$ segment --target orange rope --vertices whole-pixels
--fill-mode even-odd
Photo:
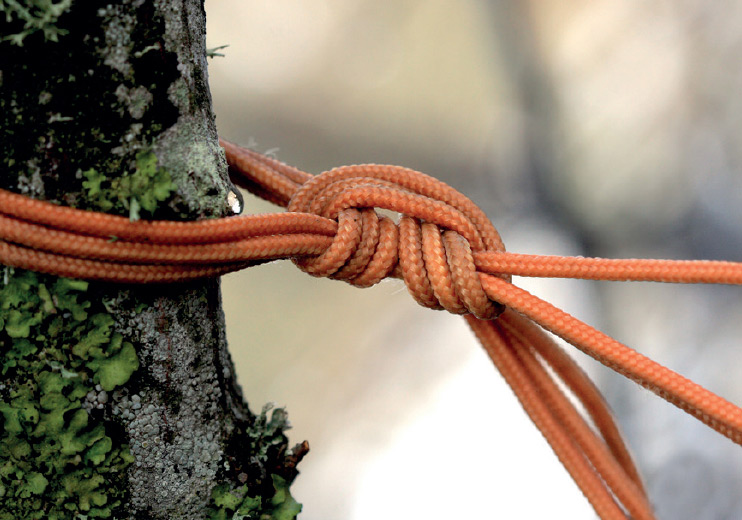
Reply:
[[[391,276],[403,279],[414,299],[424,306],[463,315],[524,408],[602,519],[654,519],[647,492],[607,404],[591,381],[543,329],[549,331],[684,410],[737,443],[742,445],[742,409],[510,283],[511,275],[605,280],[645,280],[669,282],[742,284],[742,264],[731,262],[580,258],[506,253],[501,238],[484,213],[466,197],[438,180],[407,168],[381,165],[345,166],[314,176],[223,140],[233,182],[288,209],[286,213],[237,217],[196,222],[131,222],[125,218],[58,206],[0,190],[0,263],[62,276],[130,283],[173,282],[219,275],[270,260],[290,258],[308,274],[339,279],[364,288]],[[398,224],[373,210],[385,208],[402,214]],[[574,404],[575,398],[584,410],[584,416]]]

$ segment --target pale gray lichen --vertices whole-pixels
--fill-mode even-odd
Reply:
[[[102,388],[100,384],[96,384],[94,389],[87,393],[81,406],[90,413],[93,409],[103,410],[108,402],[108,393]]]
[[[74,118],[70,116],[66,116],[59,112],[50,113],[47,120],[47,124],[51,124],[55,123],[62,122],[72,121]]]
[[[169,171],[180,173],[179,180],[174,172],[173,179],[178,186],[178,193],[192,212],[202,212],[205,204],[209,204],[211,209],[219,208],[224,216],[233,214],[227,202],[230,187],[225,184],[219,173],[222,168],[226,169],[226,160],[220,147],[214,141],[198,138],[204,131],[203,124],[190,117],[180,117],[177,123],[164,132],[155,144],[153,149],[161,164],[166,165]],[[212,186],[209,192],[219,194],[216,196],[204,195],[204,187]]]
[[[143,148],[143,143],[139,138],[142,132],[143,125],[140,123],[134,123],[130,125],[128,132],[123,134],[119,140],[121,144],[111,150],[112,154],[122,157],[127,156],[136,152]]]
[[[119,3],[106,5],[98,10],[98,15],[102,20],[101,24],[104,28],[105,40],[105,46],[101,47],[100,52],[104,59],[104,64],[112,68],[127,77],[133,75],[133,68],[129,60],[133,45],[131,36],[134,30],[137,20],[130,12],[128,7],[133,2],[125,0]]]
[[[210,102],[197,104],[189,102],[194,93],[204,93],[209,96],[208,87],[204,90],[203,86],[208,85],[207,75],[206,48],[204,19],[198,11],[202,9],[201,5],[193,3],[185,4],[175,4],[167,0],[154,0],[157,11],[161,13],[165,22],[165,29],[164,36],[166,48],[178,55],[178,70],[184,83],[183,87],[187,95],[185,99],[171,97],[171,101],[177,106],[182,114],[192,113],[194,109],[204,111],[203,115],[212,116],[201,118],[205,122],[213,122],[213,115]],[[199,20],[198,26],[192,23]],[[182,38],[187,34],[189,38]],[[188,26],[184,25],[187,20]]]
[[[52,97],[51,93],[47,91],[42,91],[39,95],[38,101],[40,106],[41,105],[45,105],[51,101]]]
[[[130,503],[134,510],[148,510],[155,518],[167,514],[172,518],[199,519],[211,499],[211,486],[224,463],[223,442],[230,429],[230,421],[224,421],[224,398],[219,379],[222,369],[212,349],[199,344],[200,338],[223,336],[219,321],[210,316],[209,304],[198,289],[168,288],[179,295],[180,309],[165,305],[165,298],[155,298],[136,313],[121,316],[118,325],[124,333],[133,334],[138,344],[138,354],[142,361],[135,394],[124,388],[112,394],[113,414],[122,421],[130,440],[130,449],[135,461],[129,468]],[[109,304],[119,306],[119,301],[115,300]],[[128,298],[125,292],[118,298]]]
[[[127,110],[130,116],[135,119],[141,119],[153,100],[153,95],[148,89],[141,85],[134,88],[128,88],[121,83],[116,89],[115,94],[121,106],[120,112],[123,116],[123,109]]]
[[[35,198],[44,199],[44,184],[40,169],[36,161],[28,161],[28,173],[19,177],[17,186],[20,193]]]

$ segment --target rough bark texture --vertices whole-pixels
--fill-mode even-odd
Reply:
[[[208,518],[294,518],[299,508],[288,492],[298,456],[286,449],[286,416],[282,410],[253,416],[243,401],[226,347],[218,280],[165,286],[125,287],[65,280],[4,268],[0,296],[0,519],[60,518],[201,519]],[[31,1],[19,4],[0,1],[0,95],[0,187],[66,205],[142,218],[196,219],[229,215],[226,162],[218,144],[207,81],[203,6],[199,0],[130,0],[117,3]]]

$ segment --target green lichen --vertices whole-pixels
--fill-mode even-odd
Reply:
[[[0,13],[5,13],[6,22],[10,23],[15,22],[23,25],[19,32],[5,35],[0,40],[10,41],[13,45],[22,46],[24,39],[30,35],[40,31],[47,41],[58,41],[59,36],[67,34],[68,31],[57,27],[57,19],[68,10],[72,4],[72,0],[21,0],[0,0]]]
[[[176,188],[168,171],[158,165],[157,157],[150,149],[139,152],[136,156],[136,167],[132,172],[110,179],[104,174],[94,169],[90,169],[82,173],[86,180],[82,184],[88,201],[93,206],[105,212],[121,213],[128,212],[130,220],[135,221],[140,219],[142,212],[146,212],[150,217],[154,215],[159,203],[168,200]]]
[[[245,432],[243,441],[249,446],[249,452],[256,461],[262,464],[266,464],[271,456],[272,452],[277,448],[285,445],[286,441],[285,431],[291,428],[288,418],[287,412],[282,408],[273,409],[273,404],[269,403],[263,406],[260,415],[256,416],[250,428]]]
[[[215,487],[212,493],[213,504],[209,516],[209,520],[294,520],[301,511],[302,506],[291,496],[288,483],[281,476],[271,475],[275,492],[268,500],[250,496],[248,486],[244,485],[231,490],[229,484],[222,484]]]
[[[212,490],[212,498],[208,519],[214,520],[294,520],[303,507],[292,497],[289,488],[295,472],[286,477],[271,473],[269,482],[257,482],[253,485],[239,483],[240,477],[238,473],[238,484],[221,483]],[[264,406],[260,414],[255,417],[250,427],[240,434],[239,438],[245,452],[250,454],[252,464],[256,466],[269,467],[277,452],[283,453],[286,443],[285,431],[290,428],[286,411],[280,407],[269,413],[273,406],[269,404]],[[242,479],[250,478],[245,474],[241,474]]]
[[[0,520],[77,519],[111,518],[126,501],[124,481],[127,467],[134,460],[117,426],[84,408],[85,397],[99,384],[104,390],[111,390],[127,381],[139,364],[132,346],[112,330],[113,321],[102,305],[89,295],[87,282],[49,277],[29,272],[7,268],[0,289],[0,447]]]

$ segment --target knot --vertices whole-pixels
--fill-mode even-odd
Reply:
[[[404,167],[368,164],[336,168],[314,177],[299,188],[288,203],[288,211],[310,213],[338,221],[338,229],[331,245],[318,257],[293,259],[299,268],[311,275],[344,280],[355,286],[368,287],[389,276],[402,278],[415,300],[425,307],[445,310],[457,314],[470,313],[481,319],[491,319],[498,316],[505,307],[487,298],[474,263],[473,253],[482,251],[505,252],[499,235],[483,211],[461,193],[432,177]],[[399,225],[388,217],[376,213],[376,208],[400,213]]]

